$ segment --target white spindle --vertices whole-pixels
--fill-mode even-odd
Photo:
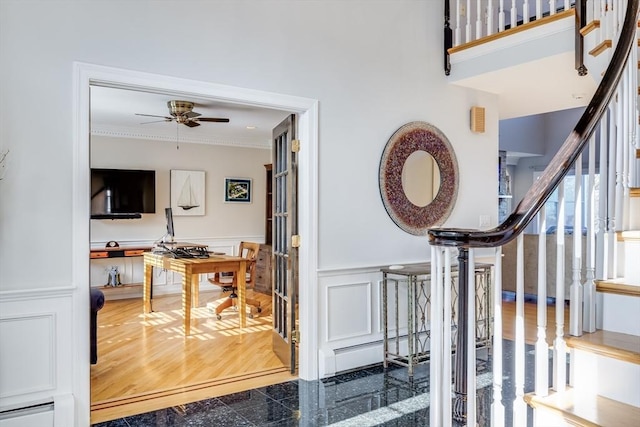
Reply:
[[[616,278],[615,257],[615,250],[616,238],[615,234],[616,224],[616,215],[617,213],[615,209],[616,191],[616,128],[615,124],[617,123],[616,112],[615,106],[610,104],[609,113],[610,111],[609,139],[608,141],[609,157],[607,201],[607,223],[605,235],[606,235],[607,257],[605,261],[607,266],[607,274],[606,278]]]
[[[527,406],[524,400],[525,370],[525,342],[524,319],[524,257],[523,244],[524,238],[523,234],[519,234],[516,241],[517,252],[516,253],[516,305],[515,328],[515,338],[514,342],[515,364],[514,380],[515,390],[515,398],[513,402],[513,420],[512,425],[517,426],[526,425]]]
[[[615,232],[623,230],[624,212],[623,206],[624,202],[624,195],[625,165],[624,149],[626,145],[624,142],[624,122],[625,112],[624,110],[625,98],[623,90],[618,90],[618,101],[615,106],[617,112],[616,117],[616,137],[615,141],[616,151],[616,169],[615,206],[616,219],[615,222]],[[620,89],[624,89],[624,84],[622,84]],[[618,277],[618,272],[616,271],[615,277]]]
[[[546,302],[547,298],[546,269],[546,244],[547,236],[545,231],[547,227],[546,222],[546,208],[544,204],[540,210],[538,216],[538,227],[539,231],[538,238],[538,273],[537,293],[538,297],[537,312],[537,340],[535,346],[536,353],[535,362],[535,394],[539,396],[547,396],[549,387],[548,374],[549,370],[548,365],[548,352],[549,348],[546,337],[547,317],[547,307]]]
[[[550,15],[554,15],[556,12],[556,8],[557,8],[555,0],[549,0],[549,11]]]
[[[566,11],[570,9],[571,7],[570,0],[564,0],[564,8],[562,8]]]
[[[472,41],[471,34],[472,36],[471,14],[471,0],[467,0],[466,11],[466,17],[465,38],[465,42],[467,43],[471,41]]]
[[[505,18],[504,1],[506,0],[500,0],[499,6],[498,23],[499,21],[498,27],[498,31],[501,32],[505,30]]]
[[[538,20],[542,18],[542,13],[543,15],[542,8],[542,0],[536,0],[536,20]]]
[[[608,135],[607,131],[608,127],[608,115],[605,111],[600,123],[599,142],[600,151],[599,156],[599,166],[600,170],[599,179],[599,205],[597,218],[596,241],[597,248],[596,267],[595,275],[599,278],[606,278],[606,269],[607,249],[605,235],[607,224],[606,218],[607,212],[608,171]]]
[[[575,164],[574,205],[573,245],[572,274],[572,283],[570,287],[570,324],[569,333],[574,336],[578,336],[582,335],[583,328],[582,319],[583,291],[581,274],[582,264],[582,193],[582,155],[580,154],[577,159]]]
[[[524,0],[523,5],[523,24],[526,23],[528,23],[530,20],[530,11],[529,2],[528,0]]]
[[[482,7],[481,0],[477,0],[476,9],[476,33],[475,38],[476,40],[481,38],[482,36]]]
[[[458,46],[462,43],[461,38],[461,20],[462,14],[461,7],[461,1],[463,0],[456,0],[456,21],[454,33],[454,46]]]
[[[441,269],[441,250],[439,247],[431,246],[431,274],[430,293],[431,297],[430,306],[431,313],[430,342],[430,398],[431,402],[430,407],[430,425],[442,425],[442,371],[441,367],[442,335],[441,321],[442,311],[442,306],[438,298],[438,288],[440,287]]]
[[[564,242],[565,222],[565,206],[564,181],[561,181],[558,187],[557,230],[556,228],[556,297],[555,306],[556,328],[556,336],[554,341],[553,374],[553,387],[556,392],[564,392],[566,388],[566,344],[564,338],[564,270],[565,248]]]
[[[586,280],[583,289],[583,330],[590,333],[596,331],[595,322],[595,285],[594,281],[595,275],[595,233],[597,226],[596,222],[595,189],[595,157],[596,149],[595,136],[591,136],[589,143],[588,189],[586,194],[587,202],[587,237],[586,242],[587,246],[586,257]]]
[[[517,24],[517,13],[516,0],[512,0],[512,2],[510,12],[510,21],[511,29],[512,29],[516,28]]]
[[[497,247],[495,256],[494,274],[495,278],[492,291],[494,312],[493,325],[493,342],[492,346],[494,355],[501,355],[503,351],[502,346],[503,333],[502,324],[502,247]],[[504,427],[505,417],[505,409],[502,403],[503,371],[502,357],[492,357],[493,366],[493,401],[491,405],[491,418],[493,427]]]
[[[489,1],[487,7],[486,20],[487,18],[486,28],[486,32],[487,36],[494,34],[496,32],[494,26],[494,6],[492,1]]]
[[[452,326],[451,285],[452,281],[451,272],[451,253],[447,248],[444,253],[444,276],[442,289],[443,293],[443,307],[444,311],[443,320],[443,340],[442,338],[443,352],[442,368],[443,374],[443,395],[442,408],[444,416],[442,427],[451,427],[452,423],[452,408],[450,395],[452,397],[452,381],[451,377],[452,369],[451,365],[452,357],[452,343],[451,334]]]
[[[475,260],[474,249],[469,249],[468,258],[468,273],[467,277],[468,287],[468,312],[467,317],[468,321],[467,338],[467,389],[467,426],[476,426],[477,421],[476,410],[477,401],[476,368],[476,292],[475,269]]]

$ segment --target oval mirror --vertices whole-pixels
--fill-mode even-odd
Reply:
[[[424,207],[433,201],[438,191],[440,184],[440,176],[439,169],[435,160],[430,154],[422,150],[417,150],[408,156],[402,170],[402,188],[404,193],[411,203],[419,207]]]
[[[458,189],[458,170],[457,159],[449,141],[439,129],[425,122],[411,122],[402,126],[391,136],[382,154],[379,173],[379,183],[382,201],[391,219],[403,230],[413,235],[426,235],[429,228],[442,224],[448,217],[454,206]]]

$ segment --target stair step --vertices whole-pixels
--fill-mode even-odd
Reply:
[[[565,340],[568,347],[589,352],[627,362],[640,365],[640,336],[616,332],[601,330],[592,333],[588,333],[578,337],[570,336]]]
[[[612,40],[607,39],[603,41],[595,47],[588,53],[593,56],[595,56],[594,57],[599,55],[603,52],[612,47]]]
[[[548,411],[563,418],[570,425],[591,427],[598,426],[637,427],[640,416],[640,408],[626,404],[600,396],[586,396],[580,395],[571,388],[562,393],[550,392],[549,396],[542,397],[527,393],[524,397],[525,401],[535,410]]]

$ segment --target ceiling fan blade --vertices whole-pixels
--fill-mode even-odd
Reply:
[[[214,118],[204,117],[200,117],[195,120],[202,122],[215,122],[228,123],[230,120],[227,118]]]
[[[174,118],[165,116],[157,115],[143,114],[139,113],[135,113],[135,115],[150,117],[164,118],[162,119],[167,120],[169,120],[167,121],[174,120],[172,119]]]
[[[200,126],[200,124],[192,120],[188,120],[184,122],[183,123],[183,124],[189,127],[193,127]]]
[[[183,117],[191,118],[195,118],[196,117],[201,116],[201,114],[196,112],[190,111],[182,114]]]
[[[144,122],[139,123],[141,124],[145,124],[161,122],[169,122],[173,120],[167,119],[162,119],[164,120],[159,120]]]

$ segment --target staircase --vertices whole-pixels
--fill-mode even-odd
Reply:
[[[515,238],[518,247],[518,261],[513,379],[514,392],[504,390],[502,358],[493,359],[493,398],[490,421],[491,426],[640,426],[640,175],[639,54],[640,50],[638,0],[578,0],[574,3],[557,1],[498,1],[498,27],[492,31],[495,2],[455,0],[453,10],[465,13],[455,18],[452,53],[461,52],[468,46],[482,44],[482,36],[494,41],[510,32],[515,35],[522,16],[535,8],[537,17],[521,19],[524,29],[533,20],[538,21],[537,32],[543,24],[545,13],[553,16],[559,3],[564,17],[574,8],[583,45],[580,65],[576,54],[576,70],[585,71],[599,85],[587,110],[542,176],[503,223],[491,230],[434,229],[429,231],[433,262],[439,271],[453,246],[459,251],[460,262],[468,262],[468,270],[474,271],[475,248],[494,248],[496,280],[494,294],[501,295],[501,246]],[[575,203],[573,231],[586,228],[586,259],[572,258],[572,281],[565,283],[564,238],[559,238],[554,259],[546,257],[544,245],[539,246],[538,294],[537,339],[535,347],[535,367],[525,364],[522,230],[533,220],[539,221],[539,229],[546,230],[544,204],[553,190],[558,189],[559,210],[565,207],[565,176],[569,173],[587,178],[584,188],[575,179],[574,200],[580,200],[585,193],[585,212]],[[470,426],[477,423],[476,364],[475,348],[470,346],[454,355],[467,361],[465,378],[454,377],[454,391],[448,376],[431,378],[431,425],[452,426],[454,420]],[[564,316],[546,319],[546,297],[556,298],[556,313],[565,313],[564,287],[569,288],[570,324],[564,325]],[[546,295],[545,265],[556,264],[556,295]],[[500,298],[495,296],[494,336],[502,337]],[[628,46],[635,29],[635,37],[626,69],[609,67],[609,63],[620,64],[627,53],[619,45]],[[432,299],[432,319],[449,316],[446,305]],[[452,57],[444,69],[453,76],[462,60]],[[582,237],[578,234],[573,241],[572,254],[581,254]],[[471,310],[467,317],[468,330],[475,330],[474,317]],[[442,353],[438,342],[431,342],[431,354]],[[439,361],[437,355],[431,359],[433,373],[439,369]],[[501,354],[500,340],[494,339],[494,354]],[[557,230],[565,230],[565,225],[559,212]],[[554,337],[546,337],[547,323],[555,332]],[[504,28],[505,15],[511,22],[510,28]],[[588,167],[583,171],[583,156],[588,160]],[[633,11],[624,26],[626,11]],[[451,394],[455,395],[453,404],[447,403]],[[434,281],[433,296],[440,284]],[[443,353],[443,361],[452,356]],[[506,395],[516,396],[508,402]]]

